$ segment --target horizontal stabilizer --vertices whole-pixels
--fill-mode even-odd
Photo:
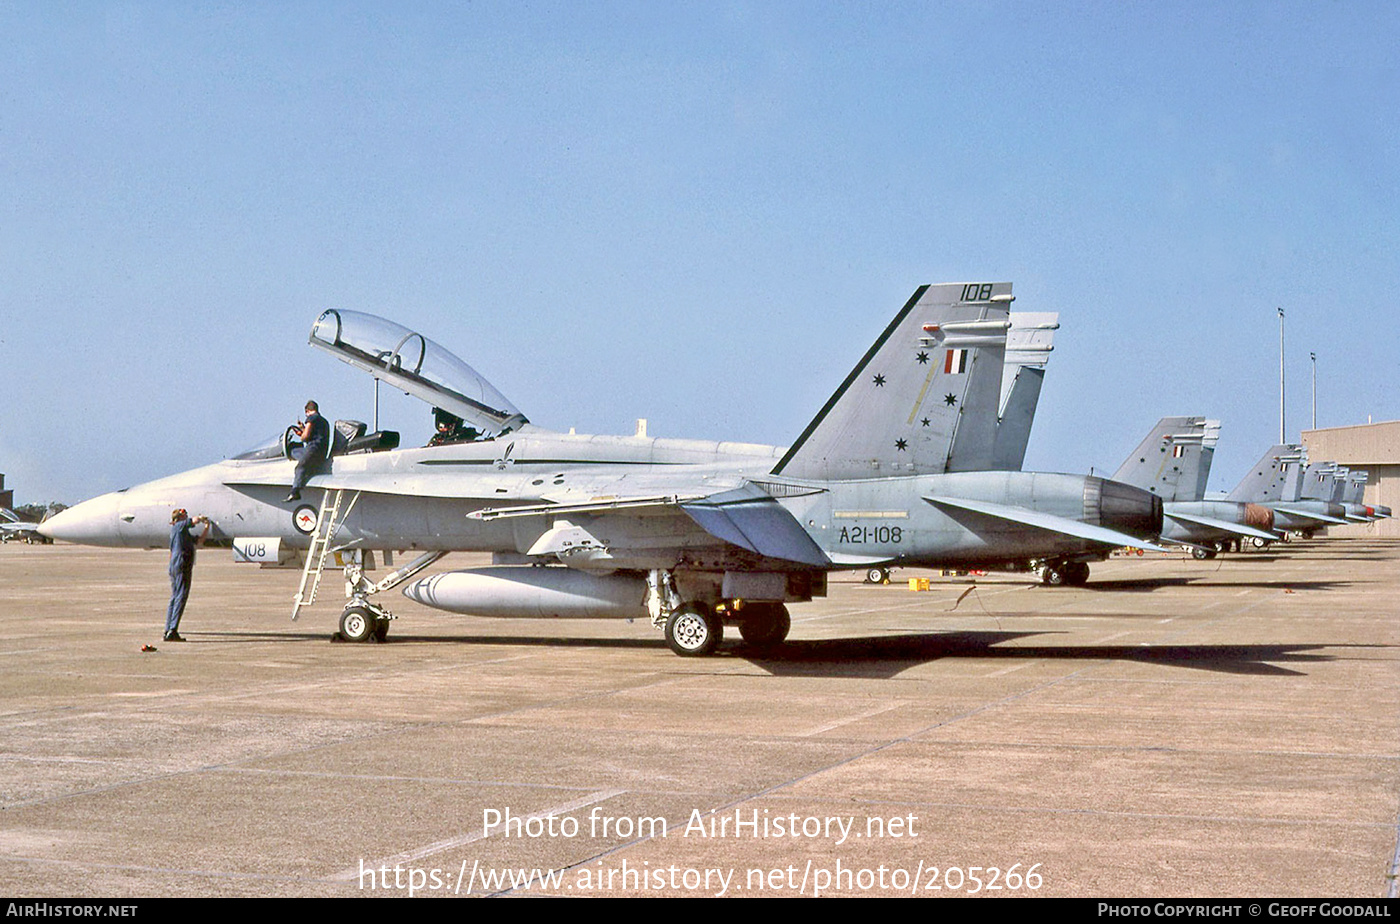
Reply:
[[[1276,534],[1245,525],[1209,517],[1172,511],[1168,508],[1163,515],[1169,518],[1181,522],[1194,524],[1240,536],[1257,538],[1269,541],[1274,541],[1278,538]]]
[[[1338,525],[1349,525],[1349,521],[1312,510],[1281,505],[1274,505],[1273,509],[1277,512],[1297,517],[1309,518],[1326,523]]]
[[[1153,551],[1169,551],[1160,546],[1118,531],[1068,518],[1018,507],[960,498],[925,496],[924,500],[932,504],[963,509],[1015,523],[1075,537],[1115,547],[1130,547]]]
[[[795,562],[816,567],[830,567],[831,561],[791,514],[769,495],[750,483],[740,488],[696,500],[680,503],[681,508],[706,532],[718,538],[766,557]]]

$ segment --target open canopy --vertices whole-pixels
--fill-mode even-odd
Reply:
[[[317,317],[308,342],[408,393],[457,416],[486,435],[499,435],[527,423],[527,418],[480,374],[462,360],[430,339],[388,320],[365,313],[330,308]]]

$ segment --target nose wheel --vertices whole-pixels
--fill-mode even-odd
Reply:
[[[382,642],[387,638],[390,616],[379,608],[370,604],[349,605],[343,612],[340,622],[339,639],[352,642]]]

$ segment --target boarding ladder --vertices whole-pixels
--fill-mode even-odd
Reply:
[[[294,603],[291,620],[297,620],[301,608],[314,603],[325,565],[325,560],[330,551],[330,543],[332,538],[349,515],[360,496],[360,492],[355,491],[341,513],[344,489],[326,489],[323,493],[317,523],[312,535],[300,584]]]

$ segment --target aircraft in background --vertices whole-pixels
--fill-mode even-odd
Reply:
[[[1270,448],[1227,496],[1229,500],[1254,502],[1274,511],[1274,529],[1280,532],[1295,532],[1310,538],[1317,530],[1330,526],[1348,524],[1343,506],[1324,500],[1303,498],[1308,463],[1305,446],[1278,444]]]
[[[780,643],[791,627],[787,606],[824,595],[828,571],[898,565],[971,567],[1037,560],[1057,566],[1072,584],[1088,578],[1089,563],[1124,545],[1151,549],[1163,523],[1161,499],[1144,490],[1095,476],[993,470],[1011,297],[1009,282],[920,286],[789,449],[707,441],[565,434],[538,428],[471,367],[423,335],[374,316],[332,309],[322,313],[311,331],[310,344],[460,418],[475,439],[403,449],[392,432],[366,433],[364,424],[341,420],[324,470],[309,481],[321,504],[283,501],[294,472],[287,435],[229,460],[89,500],[48,520],[42,532],[55,538],[101,545],[165,546],[172,507],[209,516],[216,540],[232,544],[241,559],[275,565],[304,552],[305,567],[294,611],[313,597],[328,552],[345,554],[348,602],[340,620],[340,635],[353,640],[383,639],[393,614],[370,598],[413,578],[404,595],[433,608],[491,617],[648,617],[679,655],[708,654],[731,624],[753,645]],[[493,566],[417,576],[450,550],[493,552]],[[374,556],[403,550],[422,554],[375,584],[366,577]]]
[[[1165,417],[1159,421],[1113,476],[1113,480],[1135,485],[1162,497],[1164,504],[1164,528],[1160,538],[1192,547],[1193,556],[1199,559],[1213,558],[1229,543],[1246,537],[1268,542],[1276,540],[1273,511],[1259,504],[1232,500],[1205,500],[1206,488],[1221,423],[1201,417]]]
[[[41,533],[39,529],[40,524],[20,517],[16,512],[8,508],[0,507],[0,541],[6,542],[13,541],[24,541],[30,543],[48,543],[52,540]]]

